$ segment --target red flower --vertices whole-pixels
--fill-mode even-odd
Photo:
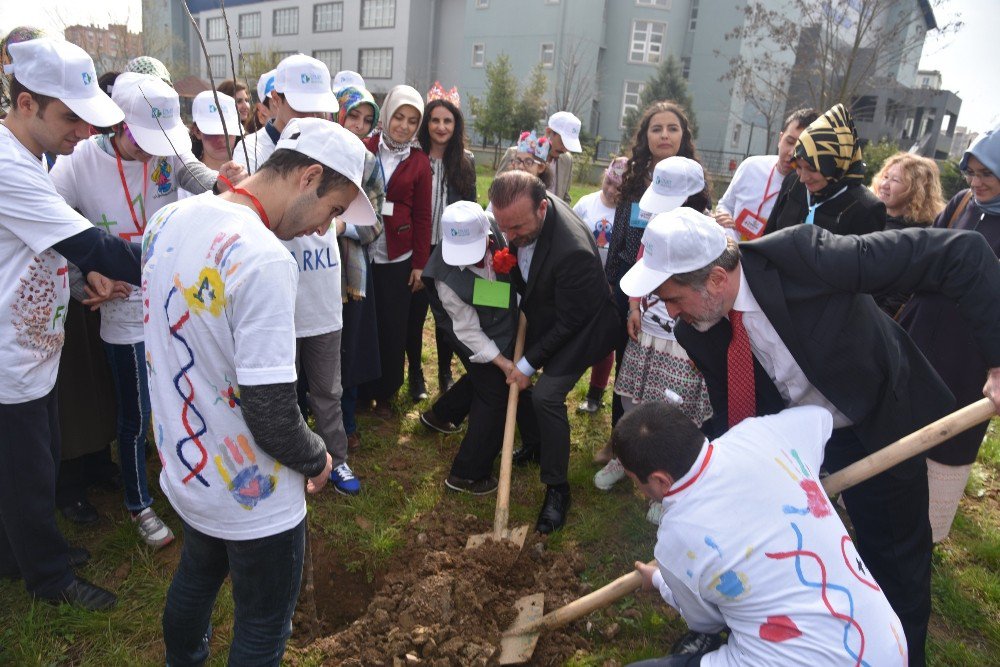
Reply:
[[[493,257],[494,270],[495,270],[497,274],[508,274],[517,264],[517,260],[515,256],[510,253],[508,248],[504,248],[501,250],[494,252]]]

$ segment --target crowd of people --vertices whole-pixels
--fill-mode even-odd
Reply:
[[[98,520],[85,488],[98,482],[116,487],[143,543],[159,550],[181,536],[181,552],[162,616],[167,663],[200,664],[207,660],[213,606],[224,579],[231,578],[235,612],[230,664],[277,664],[284,652],[301,581],[307,492],[364,493],[348,458],[364,446],[358,411],[399,420],[398,403],[429,400],[422,359],[427,313],[433,318],[438,396],[419,415],[430,432],[466,433],[443,484],[453,493],[494,493],[509,386],[519,388],[515,465],[538,464],[544,495],[535,528],[542,535],[563,529],[571,508],[569,394],[589,368],[589,391],[577,411],[600,414],[614,368],[610,441],[595,454],[594,486],[606,491],[628,476],[649,499],[647,518],[658,527],[657,568],[638,563],[643,580],[681,613],[691,630],[658,665],[799,664],[922,664],[929,618],[931,546],[946,537],[985,431],[985,423],[845,491],[841,497],[854,529],[851,538],[820,485],[820,471],[835,472],[984,394],[1000,407],[1000,129],[986,133],[964,154],[960,166],[970,186],[945,203],[935,162],[906,152],[890,157],[867,187],[861,141],[846,107],[792,112],[778,136],[777,154],[747,157],[716,204],[683,107],[663,100],[645,109],[624,155],[610,160],[599,189],[571,205],[572,154],[581,151],[581,120],[565,110],[550,115],[542,132],[527,127],[505,153],[482,208],[458,90],[436,85],[425,95],[408,85],[394,86],[379,104],[361,76],[295,53],[259,77],[255,92],[233,79],[193,98],[189,125],[166,67],[145,55],[100,78],[82,48],[20,28],[2,41],[5,117],[0,128],[0,244],[4,255],[1,383],[0,576],[20,579],[35,599],[100,611],[116,605],[117,595],[75,574],[90,555],[62,538],[55,512],[78,524]],[[146,470],[159,468],[159,486],[179,518],[173,528],[155,513]],[[160,466],[146,464],[148,432],[154,436]]]

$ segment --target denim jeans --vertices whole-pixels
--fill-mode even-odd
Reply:
[[[144,344],[140,342],[135,344],[104,344],[112,371],[118,408],[117,427],[117,437],[122,481],[125,492],[125,504],[128,510],[134,513],[140,512],[153,504],[148,489],[145,458],[147,434],[151,413]]]
[[[357,432],[358,428],[356,420],[356,407],[358,400],[358,386],[344,387],[342,391],[341,403],[343,424],[346,435],[351,435]]]
[[[180,561],[168,591],[163,617],[163,630],[167,664],[173,667],[202,664],[207,660],[211,613],[219,590],[227,575],[231,575],[234,606],[234,628],[228,665],[246,667],[279,665],[292,630],[291,623],[300,588],[304,552],[305,524],[304,520],[295,527],[271,536],[250,540],[226,540],[208,536],[183,523],[184,538]]]

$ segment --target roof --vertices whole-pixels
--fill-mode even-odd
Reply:
[[[202,78],[193,75],[184,77],[174,82],[174,87],[180,97],[187,98],[192,98],[196,96],[200,93],[211,88],[210,83]]]

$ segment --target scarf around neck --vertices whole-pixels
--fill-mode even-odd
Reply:
[[[814,199],[823,200],[831,196],[846,186],[862,183],[865,176],[865,165],[858,142],[857,132],[852,117],[842,104],[837,104],[818,118],[803,131],[796,144],[794,157],[804,161],[826,178],[829,184],[820,191],[813,194]]]

